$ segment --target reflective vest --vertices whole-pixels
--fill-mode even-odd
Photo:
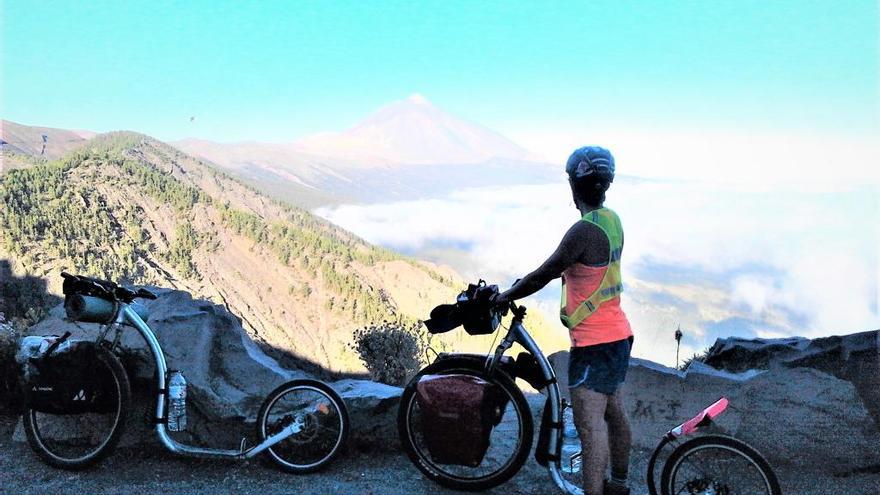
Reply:
[[[604,303],[618,297],[623,290],[620,265],[623,240],[623,232],[619,217],[611,210],[606,207],[586,213],[581,219],[597,226],[604,232],[609,241],[609,258],[603,278],[598,287],[570,314],[566,314],[568,291],[565,278],[563,275],[560,316],[562,323],[571,330],[577,326],[592,314]]]

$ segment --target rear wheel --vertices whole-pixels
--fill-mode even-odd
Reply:
[[[432,481],[452,489],[467,491],[481,491],[503,484],[517,473],[527,459],[533,440],[533,422],[528,404],[523,394],[510,377],[500,371],[489,377],[484,371],[482,362],[464,358],[447,358],[429,365],[411,380],[403,392],[398,415],[398,426],[400,438],[404,449],[415,466]],[[422,416],[416,396],[416,385],[424,375],[442,375],[446,374],[464,374],[474,376],[498,386],[507,399],[500,423],[492,430],[489,449],[478,467],[436,463],[428,449],[422,422]]]
[[[291,426],[293,433],[265,451],[267,456],[281,469],[294,473],[307,473],[317,471],[325,466],[338,456],[346,444],[349,432],[349,417],[343,400],[332,388],[322,382],[314,380],[294,380],[278,387],[269,395],[262,406],[257,419],[257,433],[261,442]]]
[[[111,453],[118,443],[123,432],[130,402],[130,387],[127,375],[118,358],[106,348],[98,346],[95,355],[96,360],[93,371],[104,386],[103,408],[101,412],[89,412],[78,414],[62,415],[40,412],[26,406],[23,416],[23,425],[28,444],[43,461],[52,466],[63,469],[78,470],[94,465]]]
[[[768,462],[756,451],[744,442],[730,437],[718,435],[709,435],[693,438],[676,447],[664,465],[661,477],[661,495],[729,495],[738,494],[761,495],[781,495],[781,490],[777,479]]]

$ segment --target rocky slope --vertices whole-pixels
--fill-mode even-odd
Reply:
[[[0,173],[16,168],[20,168],[58,158],[82,145],[95,134],[88,131],[77,131],[47,127],[29,126],[6,120],[0,120]]]
[[[59,160],[5,173],[0,179],[0,259],[9,263],[11,276],[45,278],[50,292],[60,294],[61,270],[135,283],[181,288],[219,303],[241,317],[249,334],[264,348],[282,350],[306,365],[312,363],[338,372],[361,368],[347,346],[356,327],[383,319],[422,319],[436,303],[449,300],[455,291],[454,274],[372,246],[303,210],[274,201],[200,161],[146,136],[130,133],[101,135]]]

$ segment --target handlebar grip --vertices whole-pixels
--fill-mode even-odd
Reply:
[[[137,296],[145,299],[156,300],[158,296],[145,289],[141,288],[137,291]]]
[[[61,272],[61,277],[67,279],[71,278],[75,278],[75,276],[64,271]]]

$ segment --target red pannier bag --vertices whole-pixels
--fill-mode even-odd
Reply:
[[[462,374],[450,374],[446,375],[425,375],[418,381],[416,397],[421,413],[422,428],[429,453],[434,461],[439,464],[449,464],[476,467],[480,465],[489,447],[492,430],[501,420],[507,400],[503,391],[500,387],[475,376]]]

